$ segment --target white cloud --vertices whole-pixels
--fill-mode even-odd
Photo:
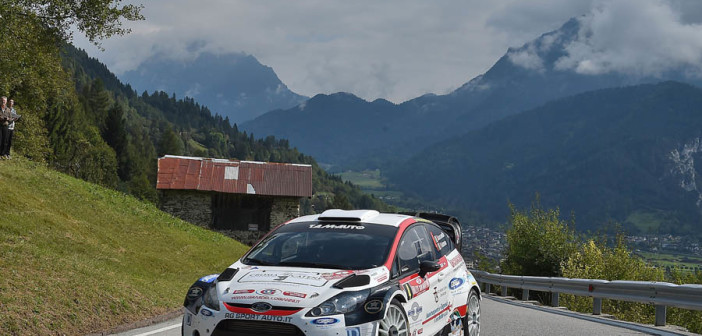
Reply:
[[[555,68],[562,70],[573,70],[582,74],[601,74],[615,72],[638,76],[658,76],[668,71],[684,68],[690,68],[698,71],[702,65],[702,25],[695,23],[685,23],[680,13],[676,12],[669,1],[655,0],[613,0],[597,2],[589,14],[580,18],[581,26],[578,38],[565,47],[569,56],[559,59]]]
[[[594,0],[384,0],[335,1],[331,0],[148,0],[144,0],[146,21],[130,24],[134,33],[104,41],[105,52],[98,52],[82,39],[76,38],[76,45],[86,49],[118,74],[136,68],[143,60],[157,53],[184,60],[204,51],[219,53],[243,52],[254,56],[262,63],[271,67],[291,90],[309,96],[319,93],[350,92],[370,101],[381,96],[397,103],[427,93],[446,93],[489,69],[511,46],[518,46],[558,27],[570,18],[590,11]],[[620,46],[619,56],[599,53],[602,47],[608,45],[607,36],[595,36],[593,40],[584,38],[581,46],[571,45],[571,58],[563,60],[562,67],[592,71],[604,70],[614,61],[625,63],[620,57],[629,58],[631,53],[652,46],[645,41],[645,47],[636,46],[643,41],[630,41],[631,46]],[[687,63],[697,58],[698,47],[694,41],[687,47],[681,45],[680,38],[694,36],[692,26],[652,13],[650,18],[658,18],[668,32],[659,36],[651,23],[636,25],[658,40],[674,36],[679,38],[670,43]],[[695,5],[700,0],[673,0],[675,7],[686,9],[684,20],[693,21],[702,14],[702,7]],[[596,35],[607,28],[606,16],[597,15],[593,25]],[[655,7],[657,0],[622,0],[632,8],[638,3],[647,8]],[[516,60],[535,67],[539,63],[527,55],[516,55]],[[623,21],[641,18],[646,12],[637,14],[618,13]],[[645,67],[645,61],[639,60],[637,64]],[[662,62],[671,58],[659,56]]]
[[[530,70],[534,70],[542,73],[545,69],[544,62],[537,52],[534,43],[530,43],[525,50],[516,50],[508,52],[508,57],[510,61],[514,64]]]

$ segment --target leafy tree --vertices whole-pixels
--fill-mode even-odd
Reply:
[[[36,162],[44,162],[49,155],[50,151],[49,143],[47,135],[47,130],[45,126],[44,120],[34,113],[25,113],[20,107],[15,106],[18,112],[23,117],[16,124],[12,150]]]
[[[676,308],[668,308],[667,320],[670,324],[683,326],[693,333],[702,333],[702,312]],[[679,284],[702,284],[702,271],[698,270],[694,272],[685,272],[677,270],[671,273],[670,277],[672,282]]]
[[[127,153],[128,145],[128,141],[122,107],[116,103],[108,112],[105,122],[103,133],[103,138],[108,145],[114,149],[118,163],[118,171],[119,177],[123,180],[128,179],[129,175],[128,158]]]
[[[510,203],[511,216],[509,221],[511,225],[506,234],[508,247],[505,253],[505,259],[501,266],[502,270],[506,274],[530,276],[562,276],[561,264],[569,258],[575,248],[576,239],[575,234],[568,223],[560,219],[559,209],[552,209],[546,210],[542,209],[537,196],[529,211],[522,212],[518,210]],[[572,219],[570,225],[574,225]]]
[[[159,146],[159,156],[167,155],[183,155],[184,145],[180,137],[170,128],[163,132]]]
[[[346,196],[346,195],[340,193],[335,195],[334,194],[334,198],[331,207],[335,209],[339,209],[348,210],[352,209],[353,207]]]
[[[599,279],[608,280],[652,281],[664,281],[664,272],[647,264],[644,260],[633,255],[626,245],[624,234],[618,234],[616,240],[615,247],[608,247],[604,237],[598,242],[589,240],[580,245],[567,261],[563,265],[563,276],[570,278]],[[652,324],[654,320],[655,308],[651,305],[609,300],[604,299],[602,305],[603,313],[611,314],[622,319]],[[563,304],[571,310],[586,312],[592,311],[593,298],[568,295],[563,295]]]
[[[66,41],[71,40],[73,32],[71,28],[75,27],[86,35],[89,40],[95,43],[102,39],[115,35],[122,35],[130,31],[122,27],[122,19],[131,21],[144,19],[140,12],[143,6],[139,5],[126,5],[120,6],[120,0],[93,0],[89,1],[79,0],[17,0],[12,2],[4,1],[0,4],[0,13],[4,19],[8,17],[20,17],[44,27],[43,34],[49,34],[54,38]]]

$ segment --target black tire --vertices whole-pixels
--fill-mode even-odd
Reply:
[[[464,336],[480,336],[480,299],[475,288],[470,293],[468,298],[467,305],[466,315],[464,319]]]
[[[408,318],[404,310],[399,301],[393,299],[388,307],[384,318],[379,322],[378,335],[381,336],[410,336]]]

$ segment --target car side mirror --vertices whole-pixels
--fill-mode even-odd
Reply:
[[[438,271],[441,267],[439,263],[435,261],[422,261],[420,264],[420,269],[419,276],[421,277],[425,277],[427,273]]]

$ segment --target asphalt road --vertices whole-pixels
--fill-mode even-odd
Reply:
[[[609,319],[574,313],[560,309],[541,307],[491,296],[485,296],[481,303],[481,335],[494,336],[543,335],[547,336],[576,335],[590,336],[603,335],[609,336],[616,335],[695,335],[688,333],[682,333],[669,328],[656,328],[616,321]],[[113,335],[122,336],[180,336],[180,329],[181,317],[162,323]]]

